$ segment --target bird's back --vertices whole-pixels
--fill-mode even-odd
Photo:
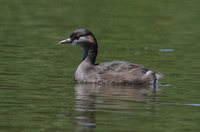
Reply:
[[[75,80],[79,82],[98,83],[102,83],[121,84],[155,84],[157,79],[156,76],[156,72],[153,71],[143,67],[139,65],[128,62],[120,61],[111,61],[113,62],[109,62],[101,63],[97,65],[84,65],[84,62],[82,65],[80,64],[79,68],[78,68],[76,73],[79,73],[79,75],[77,74],[75,74]],[[81,76],[80,76],[80,72],[83,75]]]

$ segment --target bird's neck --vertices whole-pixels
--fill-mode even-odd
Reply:
[[[97,44],[93,44],[95,45],[92,45],[92,47],[84,47],[83,50],[84,50],[83,54],[82,61],[89,63],[93,65],[95,64],[96,57],[98,52],[98,49]]]

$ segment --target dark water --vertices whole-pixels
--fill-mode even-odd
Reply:
[[[11,1],[0,1],[0,131],[7,132],[56,131],[75,131],[120,132],[124,131],[131,132],[142,132],[146,131],[151,132],[159,131],[166,132],[190,131],[195,132],[200,131],[200,62],[200,40],[199,35],[200,31],[199,0],[167,0],[163,1],[159,0],[137,0],[118,1],[112,0],[108,1],[86,0],[82,1],[62,0],[53,1],[41,0],[30,1],[22,0],[13,0]],[[59,41],[67,37],[71,32],[78,28],[86,28],[91,30],[95,35],[99,44],[99,54],[96,62],[102,62],[116,60],[124,60],[140,64],[151,69],[164,73],[166,75],[160,81],[160,85],[155,89],[149,86],[137,86],[131,87],[127,86],[91,85],[73,85],[73,74],[81,59],[82,51],[79,47],[64,45],[56,45]]]

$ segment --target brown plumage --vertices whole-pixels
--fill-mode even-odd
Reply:
[[[122,61],[116,61],[108,62],[97,64],[95,64],[95,62],[98,50],[98,47],[96,39],[92,33],[88,30],[84,29],[77,29],[71,34],[69,38],[58,43],[60,44],[69,43],[69,44],[80,45],[83,49],[84,51],[81,64],[78,67],[75,73],[75,82],[82,83],[103,83],[108,84],[106,83],[113,84],[126,84],[130,85],[135,84],[156,84],[161,74],[158,73],[143,67],[139,65],[128,62]]]

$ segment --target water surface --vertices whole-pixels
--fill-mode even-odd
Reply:
[[[111,1],[98,1],[90,0],[78,1],[66,0],[49,1],[45,0],[39,1],[14,0],[10,1],[0,1],[0,110],[0,131],[10,132],[19,131],[77,131],[112,132],[131,131],[142,132],[146,131],[151,132],[160,131],[164,132],[191,131],[199,131],[200,113],[200,91],[199,86],[200,68],[199,37],[200,27],[199,23],[200,19],[199,15],[200,11],[199,6],[200,2],[196,0],[189,1],[183,0],[169,0],[165,1],[155,0],[148,1],[144,0]],[[149,86],[135,86],[83,85],[73,85],[73,74],[81,60],[82,50],[80,47],[65,45],[57,45],[59,41],[65,39],[71,32],[78,28],[86,28],[92,31],[98,40],[99,46],[99,54],[96,62],[103,62],[115,60],[123,60],[137,63],[154,70],[164,73],[166,75],[160,81],[160,85],[155,89]]]

